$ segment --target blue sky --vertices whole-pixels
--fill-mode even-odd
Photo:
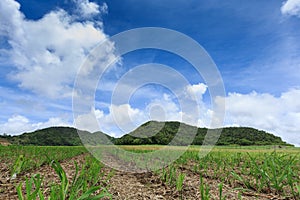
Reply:
[[[245,1],[230,0],[197,1],[134,1],[130,0],[122,1],[112,0],[106,1],[70,0],[61,1],[15,0],[5,0],[0,3],[0,88],[1,93],[0,102],[1,111],[0,122],[0,133],[15,134],[49,126],[60,125],[69,126],[73,125],[72,104],[72,89],[77,71],[90,50],[105,38],[130,29],[144,27],[161,27],[178,31],[192,38],[202,45],[217,65],[224,82],[226,93],[226,114],[224,126],[249,126],[269,131],[292,143],[300,145],[300,106],[299,102],[300,92],[300,4],[299,0]],[[174,54],[155,49],[144,49],[124,55],[103,77],[96,93],[94,111],[100,123],[101,130],[115,136],[119,136],[150,119],[180,120],[180,106],[173,92],[159,85],[148,85],[137,90],[132,96],[128,104],[112,105],[111,100],[113,88],[121,77],[136,66],[148,63],[160,63],[171,67],[186,77],[189,82],[184,88],[197,94],[202,113],[197,122],[189,122],[201,126],[208,126],[212,110],[207,86],[203,78],[196,73],[190,63]],[[121,117],[125,111],[133,122],[129,123],[127,118],[114,119],[111,112],[115,109]],[[111,49],[107,56],[118,57]],[[115,126],[116,119],[120,126]]]

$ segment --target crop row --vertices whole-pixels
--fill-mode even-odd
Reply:
[[[300,199],[300,156],[298,151],[290,151],[286,152],[282,151],[277,152],[276,150],[264,152],[258,151],[229,151],[221,149],[211,151],[208,155],[199,154],[199,149],[189,150],[183,153],[181,149],[161,151],[162,156],[157,157],[153,157],[153,150],[147,151],[146,149],[140,150],[134,147],[129,153],[125,153],[121,150],[115,149],[109,153],[119,159],[128,163],[134,163],[139,168],[146,170],[151,170],[165,166],[161,169],[157,169],[156,173],[160,175],[161,180],[172,186],[181,193],[185,185],[184,180],[187,175],[181,168],[189,168],[189,171],[193,173],[199,177],[199,190],[202,199],[209,199],[210,193],[209,185],[205,185],[203,177],[215,180],[219,182],[219,191],[220,199],[223,199],[223,184],[226,184],[233,188],[240,191],[240,193],[249,192],[275,195],[284,198]],[[182,155],[174,162],[170,162],[177,155]]]
[[[84,163],[79,166],[76,162],[74,162],[75,168],[75,172],[72,178],[68,178],[67,174],[59,162],[53,160],[50,164],[55,171],[59,178],[59,181],[53,181],[49,183],[49,180],[45,180],[40,174],[36,174],[31,177],[26,179],[24,183],[21,182],[17,187],[18,198],[21,200],[31,200],[40,199],[42,200],[46,198],[52,200],[71,200],[100,199],[104,197],[112,198],[112,195],[107,191],[106,186],[108,181],[111,176],[105,176],[101,170],[103,166],[100,162],[91,156],[87,156]]]
[[[190,166],[189,170],[200,177],[200,184],[199,188],[202,199],[209,199],[209,185],[205,185],[202,179],[205,177],[219,181],[219,191],[220,199],[223,199],[222,192],[222,188],[224,183],[243,191],[251,191],[266,194],[275,194],[287,198],[300,199],[300,163],[299,154],[278,153],[275,151],[271,153],[244,153],[212,152],[204,157],[200,158],[198,152],[188,151],[175,162],[166,168],[160,171],[164,180],[173,183],[170,180],[174,179],[173,184],[177,182],[178,178],[185,175],[181,172],[180,168]]]
[[[215,180],[218,184],[219,199],[225,199],[227,195],[222,192],[225,184],[239,191],[239,199],[244,192],[276,195],[282,198],[295,199],[300,199],[300,156],[298,151],[281,152],[273,151],[264,152],[256,151],[229,151],[225,149],[214,150],[204,156],[199,155],[199,149],[184,151],[180,148],[168,149],[162,152],[160,157],[155,157],[155,151],[143,149],[124,150],[106,147],[101,149],[92,149],[94,155],[100,152],[103,159],[110,155],[109,159],[113,158],[121,163],[135,165],[135,169],[152,170],[159,176],[162,181],[174,188],[182,197],[184,189],[189,186],[184,181],[192,174],[199,179],[199,183],[198,190],[201,195],[201,199],[210,199],[212,190],[205,179]],[[51,165],[59,176],[61,183],[52,185],[49,195],[59,194],[61,196],[53,196],[53,199],[58,199],[71,198],[77,199],[100,195],[109,196],[103,184],[99,184],[103,178],[103,174],[99,174],[99,170],[103,165],[94,158],[88,160],[86,164],[79,169],[76,164],[76,173],[75,178],[66,181],[65,173],[63,171],[58,162],[52,161],[64,159],[87,151],[81,147],[23,147],[11,147],[14,151],[10,152],[1,152],[0,159],[6,153],[6,158],[15,159],[13,167],[13,171],[20,171],[39,166],[43,163],[47,163]],[[27,180],[24,185],[18,187],[19,195],[20,199],[29,199],[21,195],[35,195],[42,199],[44,193],[39,186],[43,178],[37,175]],[[176,156],[180,158],[171,163]],[[31,164],[33,160],[40,164]],[[75,194],[74,191],[81,191]],[[150,162],[153,166],[148,166]]]
[[[32,169],[37,168],[45,164],[49,164],[53,160],[60,161],[69,158],[71,158],[77,155],[88,152],[85,148],[81,146],[75,147],[61,147],[49,146],[45,147],[33,146],[0,146],[0,163],[6,163],[10,166],[11,174],[18,173]]]

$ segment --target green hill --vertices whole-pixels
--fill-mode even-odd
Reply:
[[[198,145],[202,145],[205,137],[206,139],[206,144],[212,144],[218,135],[215,134],[216,129],[199,128],[178,122],[161,122],[151,121],[142,125],[132,132],[123,136],[120,138],[113,138],[101,132],[92,133],[85,131],[81,131],[80,138],[78,135],[77,129],[68,127],[52,127],[39,130],[29,133],[25,133],[18,136],[0,136],[0,140],[5,141],[8,143],[18,145],[28,145],[51,146],[77,146],[82,145],[82,138],[87,143],[91,145],[104,144],[108,144],[107,142],[103,142],[103,137],[107,138],[117,145],[132,145],[155,144],[163,145],[168,144],[172,141],[171,145],[187,145],[191,144]],[[264,131],[246,127],[231,127],[227,128],[223,128],[222,133],[218,139],[216,145],[290,145],[283,141],[278,137]]]
[[[215,131],[219,129],[212,129],[208,132],[208,128],[199,128],[182,123],[178,122],[160,122],[152,121],[144,124],[139,127],[135,130],[129,134],[127,134],[122,137],[115,140],[115,144],[124,145],[129,145],[136,144],[134,145],[147,144],[169,144],[173,138],[173,145],[186,145],[190,144],[189,138],[195,138],[192,140],[192,144],[197,145],[202,145],[205,137],[208,133],[207,140],[207,144],[213,143],[214,137],[218,137]],[[267,132],[259,130],[253,128],[243,127],[231,127],[227,128],[223,128],[222,133],[217,141],[216,145],[291,145],[281,140],[281,138]],[[182,137],[174,137],[179,132]]]
[[[92,133],[85,131],[81,131],[81,138],[80,138],[78,134],[77,129],[69,127],[52,127],[48,128],[42,129],[29,133],[25,133],[21,135],[17,136],[0,136],[0,138],[5,139],[12,144],[19,145],[26,145],[49,146],[78,146],[82,145],[81,139],[89,142],[89,144],[103,144],[101,139],[104,135],[111,139],[111,137],[101,132]]]

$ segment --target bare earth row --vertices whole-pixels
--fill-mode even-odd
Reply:
[[[112,195],[112,199],[201,199],[201,192],[199,187],[200,183],[200,175],[194,172],[189,166],[193,166],[188,164],[184,167],[177,169],[186,175],[185,176],[182,192],[178,192],[174,186],[171,186],[162,181],[160,176],[156,173],[151,172],[139,173],[132,173],[114,170],[113,176],[106,182],[105,186]],[[44,177],[43,188],[46,197],[50,189],[50,183],[59,181],[59,179],[53,168],[48,165],[44,165],[39,168],[19,174],[16,179],[10,179],[9,166],[5,163],[1,163],[0,166],[1,173],[0,180],[0,199],[19,199],[16,191],[16,187],[20,182],[24,182],[26,177],[28,178],[36,174],[40,174]],[[230,185],[224,184],[223,187],[223,196],[227,199],[282,199],[274,194],[261,194],[253,192],[240,192]],[[75,172],[75,168],[74,161],[79,164],[84,163],[89,154],[82,154],[69,159],[67,159],[60,162],[67,175],[69,180],[71,180]],[[219,199],[219,181],[204,175],[203,181],[210,189],[210,199]],[[112,172],[111,168],[105,166],[101,169],[105,176]]]

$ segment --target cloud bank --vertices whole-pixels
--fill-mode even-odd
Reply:
[[[33,131],[34,130],[41,129],[54,126],[70,126],[70,123],[66,121],[61,118],[57,117],[51,118],[48,120],[44,122],[40,122],[36,123],[33,122],[29,119],[24,116],[20,115],[15,115],[10,118],[5,123],[1,124],[0,128],[0,132],[2,133],[6,133],[10,134],[13,133],[13,135],[22,133],[27,132]]]
[[[300,104],[299,100],[300,96],[300,89],[292,89],[287,92],[282,93],[278,98],[270,94],[266,93],[261,94],[254,92],[248,94],[230,93],[226,98],[226,117],[225,122],[227,126],[233,125],[246,126],[252,127],[264,130],[271,132],[289,142],[300,146],[300,126],[299,128],[300,120]]]

